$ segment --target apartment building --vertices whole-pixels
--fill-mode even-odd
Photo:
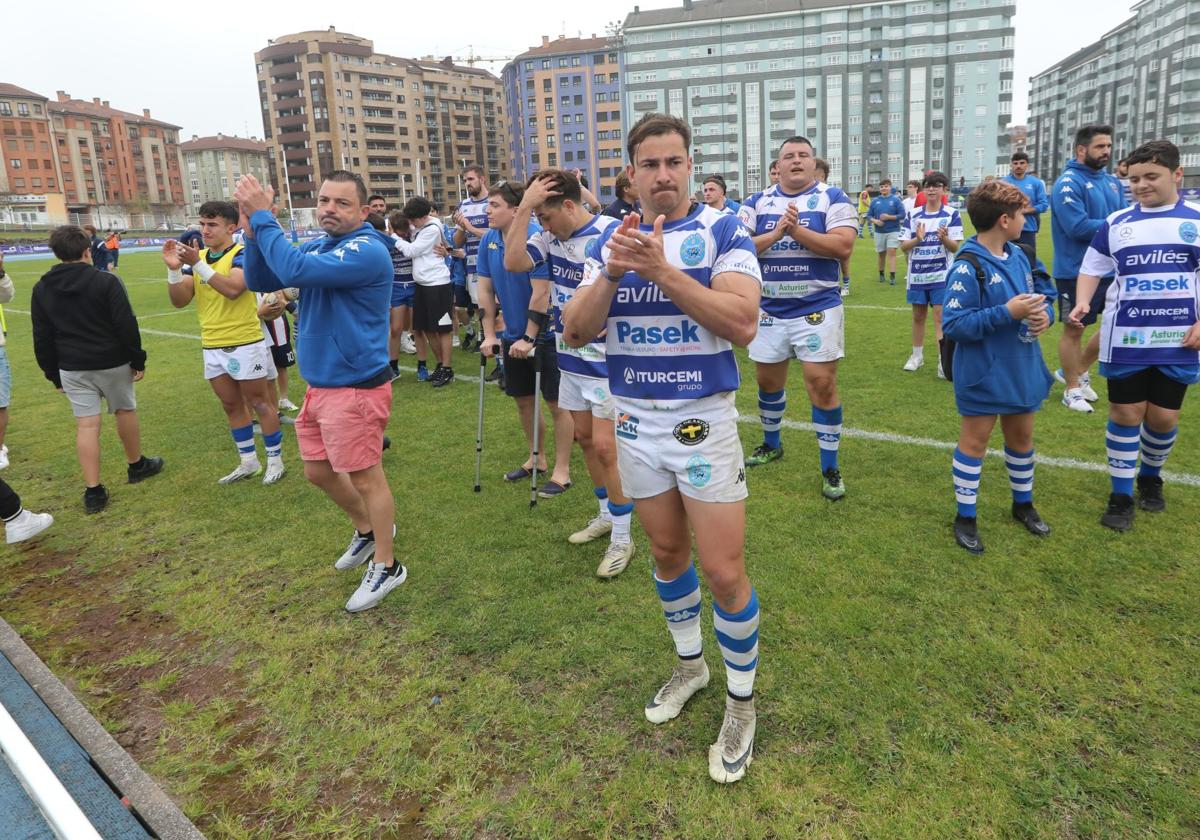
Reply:
[[[193,215],[204,201],[230,198],[237,179],[244,174],[254,175],[261,183],[271,183],[275,175],[268,156],[266,143],[256,138],[244,138],[218,134],[214,136],[200,137],[193,135],[192,139],[180,144],[184,175],[187,182],[189,213]]]

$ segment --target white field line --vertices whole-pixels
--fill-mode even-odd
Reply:
[[[194,334],[168,331],[157,330],[148,328],[140,328],[141,333],[165,337],[195,340],[200,340],[200,336]],[[9,313],[25,315],[30,315],[30,311],[5,307],[5,312]],[[165,314],[176,314],[174,313],[162,313]]]

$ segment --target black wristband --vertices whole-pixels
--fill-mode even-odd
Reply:
[[[527,311],[527,320],[536,323],[539,329],[544,329],[547,323],[548,317],[548,313],[544,312],[539,312],[535,310],[529,309]]]

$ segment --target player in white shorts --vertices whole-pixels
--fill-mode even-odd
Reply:
[[[481,238],[488,228],[487,206],[489,198],[489,191],[484,170],[481,166],[473,164],[464,169],[462,176],[467,196],[460,204],[453,216],[456,227],[453,236],[453,244],[465,249],[466,271],[466,286],[469,302],[466,308],[467,325],[462,342],[462,350],[469,350],[473,342],[482,336],[482,329],[477,330],[474,318],[478,305],[478,289],[477,256]]]
[[[817,177],[815,150],[807,137],[793,137],[784,141],[779,150],[780,183],[749,197],[738,212],[739,219],[753,235],[762,271],[762,304],[758,332],[748,351],[756,366],[759,406],[765,440],[744,460],[748,467],[758,466],[783,457],[780,431],[786,406],[786,385],[790,359],[800,360],[819,446],[823,496],[835,502],[846,494],[838,463],[843,411],[837,385],[837,363],[844,355],[844,310],[839,289],[840,262],[851,255],[857,233],[857,214],[849,198],[838,188],[821,183]]]
[[[242,258],[243,246],[233,243],[232,236],[238,224],[239,211],[232,202],[210,201],[199,207],[200,227],[205,248],[199,250],[170,239],[163,246],[162,257],[168,268],[168,291],[172,304],[179,309],[195,299],[200,326],[205,375],[225,411],[240,459],[239,467],[218,481],[226,485],[261,474],[248,404],[259,418],[267,457],[267,469],[262,483],[273,484],[286,474],[281,452],[282,440],[278,407],[269,394],[268,379],[275,366],[258,317],[255,294],[247,290],[243,277]]]
[[[563,342],[562,309],[571,299],[583,275],[586,255],[596,239],[619,223],[611,217],[594,215],[584,207],[583,189],[576,174],[558,169],[546,169],[533,174],[505,240],[505,268],[510,271],[529,271],[545,262],[549,268],[558,365],[560,370],[558,405],[572,414],[575,440],[580,444],[599,505],[599,513],[584,528],[567,537],[572,544],[584,544],[608,534],[611,540],[597,568],[597,576],[611,578],[626,568],[635,551],[630,530],[633,504],[623,491],[617,468],[615,412],[611,400],[603,340],[574,349]],[[523,233],[535,212],[542,227],[526,240]],[[541,493],[561,493],[564,488],[550,480]]]
[[[659,724],[677,716],[688,699],[710,680],[701,647],[699,579],[691,559],[692,538],[713,595],[715,633],[726,665],[726,713],[718,738],[709,751],[709,775],[720,784],[739,780],[752,760],[756,722],[753,687],[758,659],[759,602],[745,572],[744,549],[746,481],[733,401],[740,377],[731,345],[748,343],[756,332],[761,274],[751,239],[736,218],[691,201],[691,129],[678,117],[649,113],[628,133],[629,176],[636,183],[648,225],[634,212],[597,241],[582,285],[565,312],[565,342],[579,348],[605,330],[609,380],[618,414],[617,439],[621,479],[635,506],[654,553],[656,586],[678,657],[674,672],[645,708],[646,719]]]

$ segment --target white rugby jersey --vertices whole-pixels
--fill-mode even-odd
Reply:
[[[484,194],[480,199],[467,198],[460,203],[458,209],[470,224],[478,228],[487,229],[489,225],[486,209],[488,202],[488,195]],[[476,272],[477,255],[481,238],[467,232],[464,246],[467,271],[472,274]]]
[[[741,381],[731,343],[707,330],[682,311],[657,285],[632,272],[622,276],[608,316],[606,339],[610,390],[617,400],[661,411],[682,408],[695,399],[736,391]],[[683,218],[663,225],[664,250],[669,263],[706,287],[714,276],[728,272],[742,273],[761,283],[761,273],[751,237],[736,218],[699,203]],[[615,225],[598,238],[589,256],[584,283],[611,282],[598,274],[610,255],[608,242]],[[642,224],[640,230],[650,233],[654,226]]]
[[[762,278],[762,311],[776,318],[789,320],[842,305],[840,290],[840,262],[834,258],[816,255],[804,248],[788,234],[758,256]],[[841,189],[815,181],[809,188],[798,194],[788,194],[777,184],[749,197],[738,212],[738,219],[756,236],[773,231],[789,205],[794,204],[799,212],[799,224],[819,233],[826,233],[839,227],[859,228],[856,208]]]
[[[924,237],[908,254],[907,288],[943,285],[953,257],[938,238],[938,228],[946,227],[950,239],[960,242],[964,239],[963,225],[958,210],[943,204],[937,213],[928,211],[928,205],[915,209],[907,215],[902,225],[900,236],[901,242],[915,238],[918,226],[924,225]]]

